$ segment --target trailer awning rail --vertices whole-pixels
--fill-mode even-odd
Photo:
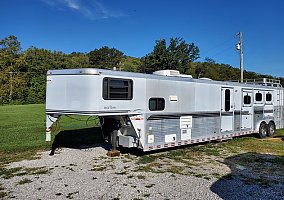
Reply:
[[[274,79],[264,78],[260,78],[262,79],[245,79],[243,83],[247,84],[260,85],[268,86],[277,87],[282,87],[280,80]],[[230,80],[230,82],[241,82],[238,80]]]
[[[278,87],[282,87],[280,83],[280,80],[265,78],[261,78],[263,79],[248,79],[244,80],[245,83],[250,84],[257,84],[269,86]]]

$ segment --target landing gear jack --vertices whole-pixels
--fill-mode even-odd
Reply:
[[[111,142],[112,148],[109,152],[108,150],[107,156],[111,157],[115,157],[120,155],[120,151],[119,151],[116,149],[117,145],[117,130],[114,130],[111,134]]]

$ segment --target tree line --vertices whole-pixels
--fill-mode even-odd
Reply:
[[[94,68],[113,69],[114,67],[118,70],[134,72],[151,73],[156,70],[169,69],[179,70],[181,73],[190,74],[195,78],[205,77],[217,80],[239,80],[240,70],[229,65],[216,63],[213,59],[208,58],[203,62],[195,62],[199,57],[199,48],[193,43],[186,43],[183,38],[171,38],[168,45],[165,39],[157,40],[152,52],[147,54],[141,58],[136,58],[125,55],[117,49],[104,46],[98,49],[95,49],[87,53],[75,52],[68,54],[59,51],[55,51],[34,47],[33,46],[23,51],[22,52],[21,45],[16,36],[10,35],[0,41],[0,104],[16,104],[41,103],[45,103],[46,75],[47,70],[54,69],[87,68]],[[255,79],[264,77],[273,78],[272,76],[259,74],[252,72],[244,71],[244,77],[248,79]],[[284,84],[284,79],[281,77],[281,83]]]

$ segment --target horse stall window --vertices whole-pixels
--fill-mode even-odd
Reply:
[[[230,106],[231,108],[230,101],[230,91],[231,90],[227,89],[225,91],[225,111],[230,111]]]
[[[262,93],[259,92],[255,94],[255,98],[256,102],[261,102],[262,100]]]
[[[272,100],[272,94],[271,93],[267,93],[266,96],[266,100],[267,102],[271,102]]]
[[[251,95],[250,97],[247,93],[247,95],[245,95],[243,101],[245,102],[243,103],[247,105],[251,104]]]
[[[154,111],[160,111],[165,109],[165,99],[163,98],[150,98],[149,101],[149,110]]]
[[[132,100],[133,96],[133,82],[131,79],[127,79],[111,78],[108,77],[103,79],[103,99],[108,100]]]

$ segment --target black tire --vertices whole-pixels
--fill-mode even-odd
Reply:
[[[276,128],[274,122],[270,121],[272,122],[269,122],[267,129],[267,136],[269,137],[273,136],[276,132]]]
[[[267,135],[268,131],[268,127],[266,123],[264,122],[263,121],[260,125],[259,130],[259,137],[261,138],[265,138]]]

